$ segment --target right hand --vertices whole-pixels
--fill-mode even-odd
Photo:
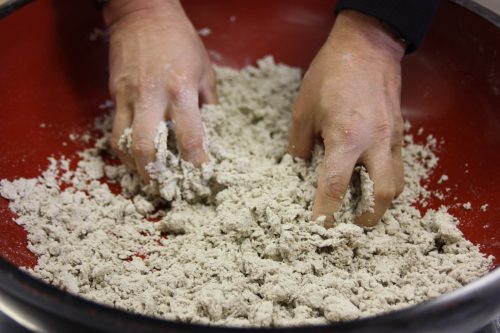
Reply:
[[[394,198],[402,192],[404,185],[404,172],[401,151],[403,132],[403,121],[400,104],[401,74],[401,60],[404,54],[404,45],[398,40],[376,19],[354,11],[344,11],[340,13],[329,37],[306,73],[293,112],[293,121],[289,143],[289,151],[292,155],[306,159],[310,157],[317,137],[322,138],[325,148],[325,156],[320,171],[313,209],[312,220],[325,215],[325,227],[334,225],[334,214],[341,206],[356,164],[364,164],[374,183],[374,211],[364,213],[356,218],[356,224],[368,227],[374,226],[383,216]]]
[[[159,122],[166,120],[171,120],[182,158],[198,166],[207,161],[208,156],[204,142],[204,132],[199,107],[200,103],[217,104],[216,76],[202,42],[183,10],[178,0],[111,0],[104,9],[104,18],[109,27],[111,36],[109,57],[110,67],[110,92],[116,108],[112,137],[112,147],[123,163],[132,168],[136,168],[144,181],[149,181],[146,165],[155,160],[154,140]],[[118,148],[118,140],[127,127],[132,127],[132,156]]]

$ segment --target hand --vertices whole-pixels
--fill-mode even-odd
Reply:
[[[305,75],[293,112],[293,121],[289,143],[289,153],[308,160],[317,137],[322,138],[325,148],[325,157],[321,167],[313,209],[313,220],[322,215],[326,216],[325,226],[332,226],[334,212],[339,209],[351,178],[354,166],[358,163],[365,165],[374,183],[375,206],[373,213],[365,213],[358,217],[356,223],[365,226],[373,226],[378,222],[395,197],[402,192],[404,184],[401,150],[403,130],[403,121],[400,109],[401,68],[400,63],[404,53],[404,45],[392,37],[389,31],[375,19],[353,11],[343,11],[338,17],[330,36],[316,57]]]
[[[116,107],[112,138],[112,146],[123,163],[138,170],[143,180],[150,181],[145,166],[155,159],[154,140],[158,124],[163,120],[171,120],[181,154],[184,159],[198,166],[207,160],[207,152],[204,143],[204,133],[199,108],[199,101],[206,103],[217,103],[216,84],[216,76],[201,40],[185,14],[178,0],[152,0],[148,1],[134,0],[111,0],[104,9],[104,17],[110,29],[110,91]],[[118,149],[118,141],[124,130],[132,126],[132,156]]]

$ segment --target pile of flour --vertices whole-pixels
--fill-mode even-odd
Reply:
[[[318,147],[311,162],[295,161],[286,153],[291,107],[300,85],[300,70],[273,63],[272,58],[264,58],[254,67],[247,67],[240,71],[218,67],[220,105],[204,106],[202,114],[209,140],[210,162],[198,170],[180,159],[167,124],[161,124],[156,141],[157,162],[148,166],[154,182],[143,187],[136,174],[121,166],[107,164],[102,157],[109,153],[111,116],[104,117],[96,124],[103,134],[92,148],[81,152],[77,168],[71,170],[69,160],[51,158],[49,168],[38,178],[0,181],[0,194],[10,200],[10,207],[19,217],[15,220],[28,231],[29,247],[38,257],[38,265],[29,271],[36,276],[69,292],[122,309],[171,320],[238,326],[279,326],[326,323],[383,313],[421,302],[458,288],[487,273],[493,259],[481,254],[478,248],[465,239],[457,227],[458,222],[444,207],[421,214],[413,205],[431,196],[422,184],[438,161],[433,151],[436,140],[432,138],[424,145],[414,143],[410,135],[405,136],[404,158],[406,188],[375,228],[364,229],[353,224],[353,216],[371,207],[373,185],[363,168],[357,169],[334,228],[324,229],[320,221],[310,222],[310,216],[322,153]],[[105,182],[121,184],[122,194],[113,194]],[[120,141],[123,150],[130,146],[130,134],[126,132]]]

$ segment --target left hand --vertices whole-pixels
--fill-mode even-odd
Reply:
[[[104,10],[104,16],[111,33],[109,61],[110,65],[110,92],[116,106],[111,145],[124,164],[137,169],[145,183],[149,181],[149,175],[145,167],[155,160],[155,152],[154,141],[159,123],[165,120],[172,121],[179,150],[183,159],[198,167],[209,159],[205,144],[205,136],[199,108],[201,103],[217,104],[216,77],[207,53],[201,40],[182,8],[178,0],[111,0]],[[132,151],[130,155],[120,150],[118,143],[123,132],[128,127],[132,127]]]

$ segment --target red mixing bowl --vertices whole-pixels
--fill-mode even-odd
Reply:
[[[451,193],[445,203],[453,206],[449,211],[460,219],[460,228],[468,239],[479,245],[484,253],[496,256],[495,266],[500,262],[500,19],[491,13],[485,12],[497,25],[452,2],[443,1],[422,48],[404,59],[402,105],[404,116],[411,121],[415,129],[421,127],[446,142],[438,153],[440,163],[429,183],[429,189],[436,188],[439,177],[444,173],[450,177]],[[102,40],[91,42],[88,37],[96,27],[104,28],[99,11],[90,0],[57,1],[39,0],[0,20],[0,178],[36,177],[48,164],[47,157],[54,155],[72,156],[84,145],[67,139],[69,134],[88,127],[102,111],[98,106],[107,99],[107,44]],[[324,0],[246,0],[184,0],[184,7],[197,28],[209,27],[213,33],[203,38],[214,63],[238,68],[254,62],[265,55],[272,54],[278,62],[306,68],[325,39],[334,21],[333,10],[335,2]],[[34,267],[37,259],[27,248],[26,232],[14,222],[6,200],[0,198],[0,309],[26,325],[48,331],[100,331],[107,332],[210,331],[215,329],[203,326],[169,322],[131,314],[92,303],[53,288],[24,274],[17,266]],[[471,285],[427,303],[384,315],[327,326],[296,328],[290,331],[381,332],[455,332],[473,330],[493,319],[500,311],[500,270],[495,270]],[[473,210],[464,210],[454,199],[472,203]],[[490,206],[485,213],[478,208],[486,203]],[[431,202],[433,209],[442,203]]]

